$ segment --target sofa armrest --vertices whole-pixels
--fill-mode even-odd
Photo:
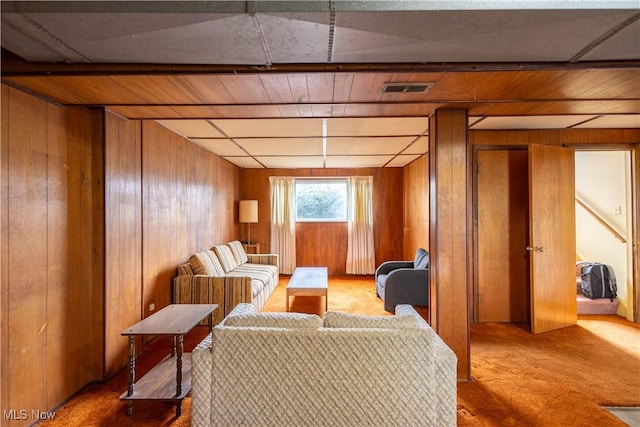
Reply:
[[[452,350],[431,327],[421,315],[409,304],[400,304],[395,307],[395,315],[412,315],[416,317],[421,328],[428,330],[429,335],[434,357],[434,375],[436,378],[436,393],[439,411],[437,413],[438,420],[437,425],[441,426],[456,425],[457,397],[457,358],[455,354]]]
[[[214,324],[218,324],[238,303],[247,302],[251,302],[252,298],[250,277],[220,277],[200,275],[182,275],[174,278],[173,288],[173,302],[179,304],[218,304],[218,309],[214,311]]]
[[[273,265],[279,268],[279,258],[278,254],[247,254],[248,263],[257,264],[262,264]]]
[[[429,304],[429,269],[400,268],[392,271],[388,275],[385,283],[384,296],[384,307],[386,311],[393,312],[396,305],[401,304],[407,304],[425,306]]]
[[[413,261],[386,261],[379,265],[376,270],[375,275],[376,277],[381,274],[388,274],[392,271],[396,269],[403,268],[413,268]]]

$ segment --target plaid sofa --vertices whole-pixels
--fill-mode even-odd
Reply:
[[[246,254],[240,241],[234,241],[224,245],[216,245],[209,250],[197,253],[191,256],[188,262],[178,266],[177,274],[173,281],[173,302],[188,304],[218,304],[218,308],[214,313],[214,324],[219,323],[239,303],[251,303],[256,311],[260,310],[278,284],[279,279],[278,254]]]

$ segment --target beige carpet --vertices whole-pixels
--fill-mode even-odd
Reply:
[[[458,383],[458,426],[622,426],[626,425],[601,406],[627,407],[640,405],[640,325],[629,322],[617,316],[580,316],[579,325],[539,335],[531,335],[524,325],[488,323],[471,325],[471,354],[473,382]],[[190,395],[183,401],[183,416],[175,419],[175,407],[163,402],[136,402],[136,414],[131,419],[125,415],[126,405],[118,399],[127,385],[126,369],[108,382],[88,387],[56,411],[56,419],[39,424],[45,426],[164,426],[186,427],[190,425]],[[329,309],[364,314],[385,315],[381,301],[376,297],[371,277],[330,278]],[[137,360],[138,378],[169,352],[168,340],[155,339],[146,349],[145,353]],[[292,305],[293,310],[321,314],[324,309],[323,297],[294,297]],[[285,287],[288,280],[286,275],[262,311],[285,311]],[[208,331],[205,327],[199,327],[185,337],[185,350],[190,351]],[[421,310],[421,315],[426,316],[426,310]]]

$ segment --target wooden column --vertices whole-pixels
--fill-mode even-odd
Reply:
[[[457,375],[459,380],[470,380],[470,356],[468,286],[470,282],[469,249],[470,216],[469,211],[471,192],[468,188],[469,163],[468,159],[467,126],[468,118],[466,110],[454,109],[438,109],[430,118],[429,128],[430,186],[430,305],[431,324],[438,334],[454,351],[458,359]]]

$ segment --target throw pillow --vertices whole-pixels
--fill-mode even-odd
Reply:
[[[248,258],[243,246],[241,242],[236,240],[229,243],[228,244],[235,259],[237,264],[241,265],[248,262]]]
[[[427,269],[429,266],[429,254],[425,249],[421,248],[419,248],[416,252],[414,263],[414,268],[417,269]]]
[[[211,248],[215,253],[220,261],[225,273],[229,272],[236,268],[238,264],[237,263],[228,245],[218,245]]]
[[[284,313],[276,312],[278,313],[262,313],[244,314],[233,316],[228,316],[224,321],[224,326],[251,327],[267,327],[276,328],[299,329],[316,329],[322,326],[322,320],[319,316],[310,314],[288,312]]]
[[[218,277],[224,276],[224,270],[215,254],[211,251],[205,251],[194,254],[190,257],[189,262],[195,275],[204,275]]]
[[[339,312],[329,311],[324,314],[323,326],[331,328],[372,328],[395,329],[418,328],[419,324],[415,316],[411,315],[375,316],[368,316]]]

